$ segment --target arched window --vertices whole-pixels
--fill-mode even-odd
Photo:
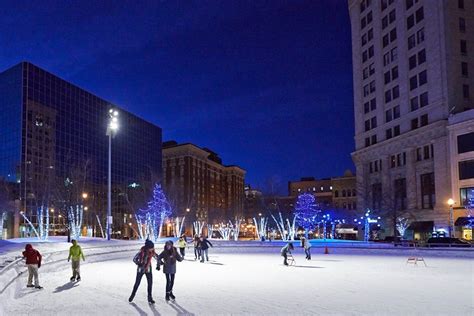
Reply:
[[[352,195],[355,196],[356,196],[356,191],[354,188],[352,191]]]
[[[335,197],[338,197],[339,195],[338,190],[335,190],[334,195],[335,193]]]
[[[350,197],[351,195],[351,190],[347,190],[347,196]]]
[[[342,196],[345,197],[346,197],[346,190],[342,190]]]

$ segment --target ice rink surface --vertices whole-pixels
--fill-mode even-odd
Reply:
[[[26,275],[20,276],[1,297],[0,312],[6,315],[473,315],[474,311],[474,266],[472,258],[457,257],[448,251],[445,255],[430,256],[425,254],[427,268],[421,263],[417,267],[406,264],[408,252],[395,252],[388,255],[381,250],[366,251],[339,250],[325,256],[321,248],[313,248],[313,260],[306,261],[300,248],[295,251],[296,265],[289,267],[283,266],[279,248],[249,249],[236,247],[224,249],[210,248],[210,262],[202,263],[195,261],[190,249],[185,261],[178,264],[174,292],[177,297],[176,303],[166,303],[164,299],[165,289],[165,278],[161,271],[154,271],[153,295],[157,304],[149,305],[146,300],[146,279],[144,278],[133,304],[127,302],[135,279],[136,267],[132,261],[133,251],[118,251],[99,258],[90,257],[81,267],[82,282],[76,283],[69,282],[71,272],[67,262],[46,265],[40,269],[40,280],[43,290],[26,289]]]

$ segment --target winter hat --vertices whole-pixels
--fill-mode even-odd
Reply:
[[[26,244],[25,249],[25,250],[29,250],[33,248],[31,244]]]
[[[150,240],[147,239],[145,242],[145,248],[152,249],[150,248],[154,248],[154,243]]]

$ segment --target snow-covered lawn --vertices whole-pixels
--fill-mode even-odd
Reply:
[[[258,250],[245,247],[229,248],[211,248],[210,263],[195,262],[193,255],[178,265],[174,291],[177,298],[176,304],[169,304],[164,301],[165,281],[162,271],[154,271],[154,284],[153,291],[156,304],[151,307],[146,301],[146,279],[143,278],[141,286],[133,304],[129,304],[127,300],[133,286],[136,268],[132,260],[135,251],[119,251],[99,257],[89,256],[81,268],[82,281],[78,283],[68,282],[71,274],[67,261],[46,265],[40,269],[40,282],[44,289],[39,291],[25,288],[27,275],[23,275],[0,296],[0,314],[13,315],[254,315],[472,315],[474,311],[474,293],[473,286],[474,268],[472,255],[455,257],[457,253],[447,251],[443,254],[433,252],[436,256],[423,253],[429,267],[406,265],[407,251],[397,251],[388,255],[381,250],[367,251],[363,250],[339,249],[326,256],[321,248],[313,248],[313,261],[305,261],[300,248],[296,250],[296,267],[284,267],[277,246]]]

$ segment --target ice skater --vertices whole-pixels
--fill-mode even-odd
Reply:
[[[203,235],[201,235],[199,243],[200,243],[201,253],[201,263],[203,263],[205,258],[206,258],[206,261],[209,261],[208,252],[209,247],[213,247],[212,243],[206,239]]]
[[[195,260],[199,260],[201,256],[200,239],[198,235],[196,234],[194,237],[193,241],[194,247]]]
[[[301,239],[302,248],[303,246],[306,256],[306,260],[311,260],[311,244],[307,238],[303,237]]]
[[[284,262],[282,263],[286,266],[288,266],[288,261],[287,263],[288,255],[289,254],[291,254],[291,252],[294,248],[293,244],[290,242],[288,242],[281,250],[281,256],[285,257],[284,258]]]
[[[71,263],[73,275],[70,279],[70,281],[75,281],[73,280],[79,281],[81,280],[80,271],[80,259],[82,258],[83,261],[85,261],[84,255],[81,248],[78,244],[76,240],[72,240],[72,245],[69,250],[68,262],[72,259]]]
[[[151,261],[153,257],[158,261],[158,257],[154,249],[154,243],[150,240],[146,240],[145,244],[138,253],[134,256],[133,261],[137,266],[137,271],[135,283],[131,294],[129,298],[129,302],[131,303],[135,296],[143,275],[145,275],[147,280],[147,286],[148,302],[153,305],[155,302],[152,297],[152,288],[153,282]]]
[[[182,262],[183,258],[178,252],[174,246],[172,241],[167,241],[165,244],[164,250],[158,255],[158,259],[157,270],[160,270],[160,265],[164,265],[163,272],[166,278],[166,291],[165,298],[168,302],[170,299],[175,300],[176,297],[173,293],[173,289],[176,271],[176,267],[177,261]]]
[[[177,245],[179,249],[180,253],[184,260],[185,254],[185,249],[187,245],[187,244],[184,233],[179,239],[177,243]]]
[[[43,289],[39,284],[38,270],[41,266],[42,257],[39,251],[33,248],[31,244],[27,244],[25,247],[25,251],[23,251],[22,255],[26,260],[26,264],[28,268],[28,280],[27,287],[30,288]],[[34,279],[34,286],[33,283],[33,277]]]

